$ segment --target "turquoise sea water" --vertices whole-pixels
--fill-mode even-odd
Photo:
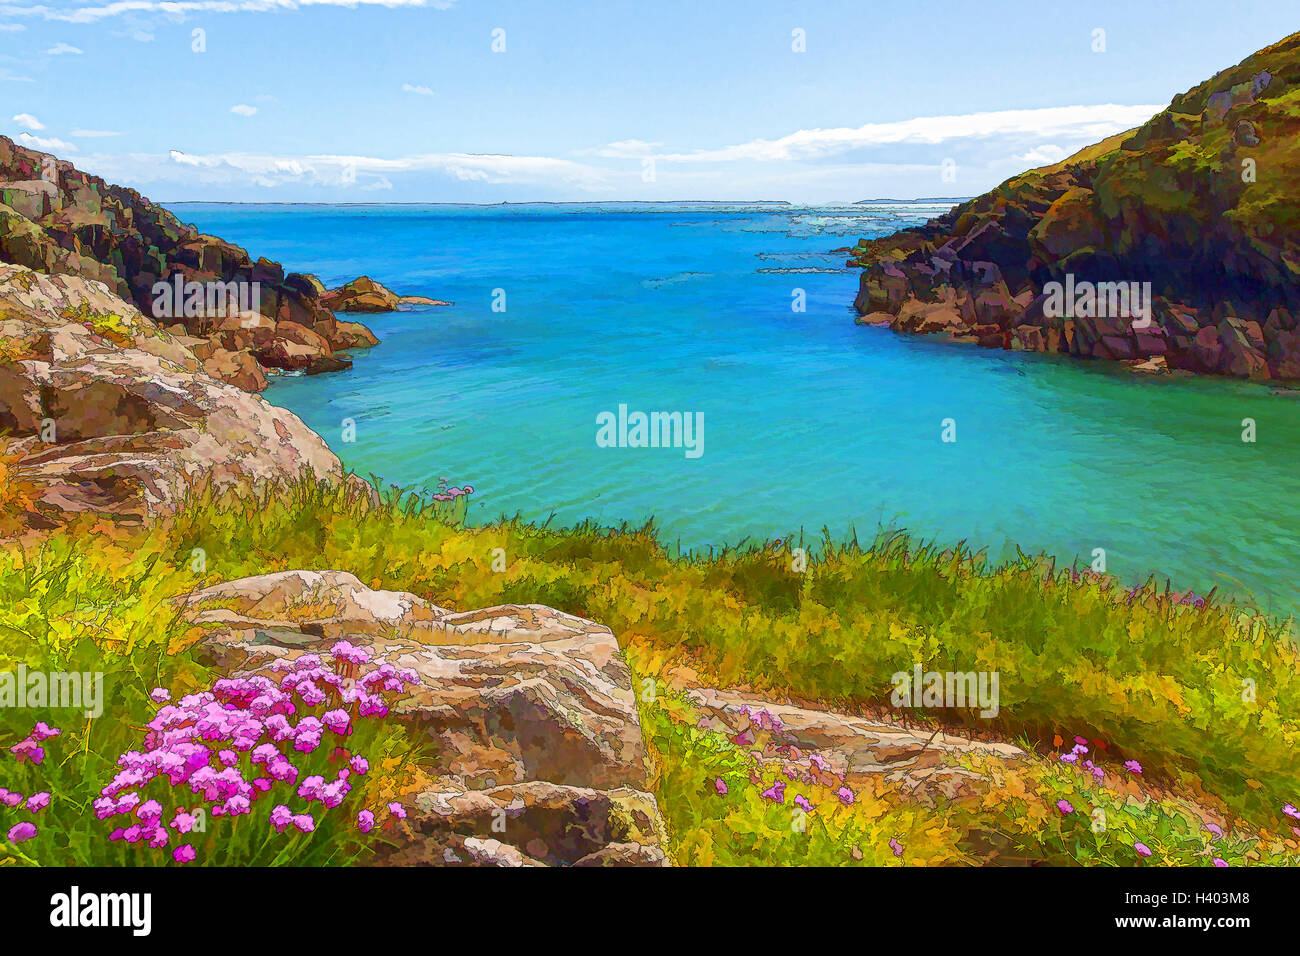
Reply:
[[[1206,379],[1148,379],[1098,364],[952,345],[854,325],[851,307],[858,279],[834,249],[923,220],[946,207],[900,205],[802,208],[782,205],[663,204],[322,207],[173,205],[184,220],[333,285],[365,273],[402,293],[454,300],[452,308],[422,307],[363,319],[383,342],[354,354],[355,369],[332,375],[278,378],[265,397],[298,413],[354,470],[406,486],[435,487],[439,477],[475,486],[472,522],[509,514],[566,525],[587,517],[608,525],[654,517],[666,544],[701,550],[803,533],[809,539],[901,527],[945,545],[962,540],[1000,560],[1021,548],[1087,564],[1104,547],[1109,571],[1131,582],[1154,572],[1203,593],[1215,585],[1285,614],[1300,608],[1300,401],[1262,385]],[[703,455],[692,460],[681,448],[603,448],[596,445],[597,415],[627,409],[703,413]],[[943,419],[955,419],[957,442],[941,442]],[[356,442],[341,441],[344,419],[356,421]],[[1255,421],[1257,442],[1241,441],[1246,418]],[[792,310],[801,289],[807,310]]]

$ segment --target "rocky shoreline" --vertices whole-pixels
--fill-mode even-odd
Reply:
[[[861,324],[886,326],[901,333],[934,334],[984,347],[1057,353],[1126,363],[1140,372],[1176,371],[1261,380],[1300,381],[1300,172],[1290,155],[1300,133],[1300,113],[1293,105],[1300,82],[1300,34],[1295,34],[1190,90],[1143,126],[1096,144],[1053,166],[1032,170],[920,227],[857,244],[847,264],[863,269],[855,305]],[[1065,289],[1087,290],[1087,295],[1066,298]]]
[[[337,456],[296,416],[257,397],[277,372],[316,374],[351,368],[345,350],[374,346],[379,340],[366,326],[334,315],[338,312],[390,313],[405,304],[446,305],[438,300],[398,296],[366,276],[329,291],[313,274],[287,273],[281,265],[198,231],[136,193],[79,171],[73,165],[0,138],[0,453],[10,460],[29,502],[18,522],[28,530],[53,529],[77,514],[94,513],[132,524],[174,509],[191,486],[206,484],[218,490],[310,479],[350,482],[359,495],[374,491],[357,478],[346,478]]]
[[[192,353],[209,376],[253,393],[268,387],[267,373],[296,372],[315,374],[351,368],[346,350],[374,346],[379,340],[364,324],[339,318],[335,313],[390,313],[403,304],[449,305],[439,300],[398,296],[366,276],[329,291],[313,274],[286,272],[281,264],[262,257],[254,262],[245,250],[219,238],[203,234],[132,190],[106,183],[49,154],[27,149],[0,135],[0,260],[50,275],[75,276],[103,283],[107,290],[164,329]]]

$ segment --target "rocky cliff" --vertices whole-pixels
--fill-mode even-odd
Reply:
[[[1055,165],[1026,172],[924,226],[858,244],[849,263],[863,268],[856,306],[863,324],[882,324],[901,332],[937,333],[988,347],[1035,350],[1140,363],[1146,371],[1166,368],[1259,379],[1300,379],[1300,34],[1294,34],[1179,96],[1142,127],[1100,142]]]
[[[202,234],[133,190],[109,184],[53,156],[21,147],[0,135],[0,260],[52,275],[72,275],[103,282],[110,291],[162,325],[206,344],[192,343],[208,374],[253,392],[266,386],[263,369],[315,372],[339,370],[352,364],[338,350],[375,345],[378,339],[363,325],[338,319],[321,301],[326,289],[313,275],[285,272],[280,264],[264,258],[252,261],[246,251],[226,241]]]
[[[6,455],[17,457],[17,476],[31,488],[32,504],[22,523],[35,528],[55,526],[70,514],[95,511],[133,522],[174,508],[191,484],[208,481],[219,487],[289,482],[305,472],[318,479],[343,480],[342,466],[323,440],[291,413],[212,375],[202,357],[207,341],[169,333],[99,282],[72,275],[44,275],[18,265],[0,266],[0,438]]]

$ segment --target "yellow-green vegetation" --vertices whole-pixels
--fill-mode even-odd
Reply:
[[[162,333],[151,323],[141,323],[111,312],[96,310],[84,303],[78,306],[64,309],[61,314],[64,318],[81,324],[91,331],[120,345],[133,345],[138,336],[161,337]]]
[[[1195,606],[1150,585],[1132,591],[1031,558],[993,569],[961,549],[942,551],[891,535],[866,546],[826,542],[801,572],[788,544],[698,558],[671,558],[649,528],[552,530],[512,521],[472,530],[431,503],[389,493],[376,508],[334,487],[304,481],[283,492],[244,498],[200,497],[175,516],[141,529],[112,528],[92,518],[33,543],[0,546],[0,671],[22,662],[56,668],[98,657],[121,697],[77,739],[84,803],[120,750],[116,726],[144,724],[150,687],[186,685],[196,665],[186,650],[201,634],[178,618],[172,597],[219,581],[284,569],[343,569],[375,587],[409,590],[445,606],[468,609],[502,603],[543,603],[608,624],[626,647],[639,681],[685,663],[718,687],[737,685],[856,712],[887,706],[895,671],[998,671],[1002,706],[995,721],[946,710],[973,733],[1019,739],[1041,756],[1003,769],[988,801],[930,809],[893,799],[886,786],[845,806],[832,793],[810,792],[814,823],[792,843],[788,805],[777,810],[750,785],[733,787],[719,810],[715,780],[742,782],[747,757],[726,739],[695,728],[687,706],[666,692],[643,711],[645,731],[656,760],[656,785],[679,862],[851,862],[855,844],[865,862],[951,862],[989,857],[1132,863],[1132,841],[1144,841],[1158,861],[1209,862],[1205,840],[1189,808],[1192,801],[1225,819],[1230,843],[1213,851],[1229,862],[1291,860],[1297,847],[1282,806],[1298,802],[1294,752],[1300,733],[1300,658],[1291,624],[1228,605]],[[1056,737],[1103,741],[1109,780],[1122,778],[1126,759],[1142,762],[1142,785],[1085,787],[1075,768],[1051,762]],[[0,711],[0,746],[22,738],[31,715]],[[1099,844],[1089,823],[1096,807],[1114,822]],[[497,547],[505,551],[506,571],[491,570]],[[1070,800],[1077,814],[1055,810],[1058,799]],[[887,844],[894,837],[906,848],[900,859]]]
[[[653,760],[653,785],[670,830],[670,852],[679,865],[1080,865],[1237,866],[1255,864],[1293,866],[1300,862],[1295,836],[1228,829],[1214,833],[1193,803],[1148,788],[1118,764],[1098,762],[1102,780],[1054,757],[1033,756],[1023,760],[969,756],[961,764],[984,777],[975,794],[949,801],[940,796],[930,806],[918,802],[910,786],[881,779],[843,787],[820,772],[806,758],[758,762],[755,749],[739,747],[725,735],[698,727],[696,711],[681,697],[659,693],[640,709]],[[786,785],[778,800],[771,787],[783,781]]]

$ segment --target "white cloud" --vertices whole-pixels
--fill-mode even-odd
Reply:
[[[90,130],[77,128],[71,131],[70,135],[79,138],[100,138],[120,136],[123,133],[116,131]]]
[[[421,154],[391,159],[363,156],[329,155],[291,156],[249,153],[191,154],[172,149],[167,157],[152,155],[92,156],[96,174],[139,182],[172,181],[187,184],[253,184],[261,186],[295,185],[300,186],[389,190],[392,176],[411,173],[436,173],[462,181],[475,181],[499,185],[516,184],[561,185],[587,191],[604,191],[609,187],[606,171],[567,160],[547,157],[465,153]]]
[[[0,4],[0,16],[26,16],[67,23],[90,23],[117,16],[154,13],[172,19],[183,19],[186,15],[196,13],[256,13],[293,10],[314,6],[337,6],[353,8],[360,6],[381,6],[387,8],[431,8],[445,10],[455,6],[455,0],[118,0],[106,4],[63,9],[45,5]]]
[[[630,158],[642,158],[652,155],[655,149],[664,144],[656,142],[648,142],[636,139],[628,139],[609,143],[596,149],[580,151],[584,154],[593,154],[601,157],[625,159]]]
[[[1066,150],[1053,144],[1044,144],[1014,157],[1017,162],[1027,164],[1031,167],[1035,167],[1055,164],[1070,154]]]
[[[403,84],[401,88],[403,92],[407,92],[431,97],[435,95],[434,91],[427,86],[421,85]]]
[[[29,130],[36,131],[42,130],[47,127],[31,114],[21,113],[13,116],[12,121]]]
[[[230,108],[230,112],[236,114],[247,117],[251,117],[258,112],[258,108],[245,104],[238,104]]]
[[[75,145],[56,138],[44,138],[35,136],[25,132],[18,135],[19,142],[26,146],[37,150],[74,152],[79,148]]]
[[[82,55],[84,51],[76,47],[63,42],[59,42],[49,49],[45,51],[47,55]]]
[[[973,139],[1006,134],[1030,134],[1041,138],[1070,136],[1088,140],[1098,140],[1139,125],[1161,110],[1163,106],[1127,106],[1108,104],[1095,106],[1073,106],[928,117],[849,128],[801,130],[775,140],[758,140],[726,147],[660,155],[655,158],[668,162],[784,161],[827,157],[860,148],[908,143],[933,145],[960,139]]]
[[[5,24],[0,24],[0,32],[21,32],[27,28],[21,24],[11,24],[7,23]]]
[[[0,69],[0,81],[18,82],[25,83],[35,83],[34,78],[23,76],[13,74],[6,69]]]

